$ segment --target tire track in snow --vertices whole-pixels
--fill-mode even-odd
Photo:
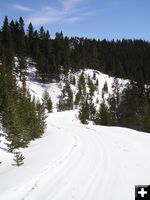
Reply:
[[[66,160],[70,157],[73,152],[78,145],[78,140],[76,136],[73,136],[74,140],[74,144],[70,150],[70,151],[66,153],[68,154],[65,154],[62,158],[57,161],[53,163],[48,164],[44,170],[42,170],[42,171],[38,177],[34,182],[32,185],[30,190],[26,193],[22,199],[23,200],[27,199],[31,194],[38,186],[38,184],[43,177],[43,176],[47,175],[47,174],[49,171],[50,170],[53,168],[55,168],[62,164]]]
[[[75,157],[69,157],[68,161],[63,168],[62,168],[58,170],[61,175],[61,179],[59,176],[59,183],[58,180],[53,182],[56,182],[47,188],[47,191],[49,191],[50,195],[46,196],[45,195],[43,199],[48,200],[56,199],[61,199],[62,195],[66,200],[74,199],[78,200],[79,199],[87,198],[88,190],[95,181],[101,177],[101,181],[103,179],[102,172],[104,172],[107,165],[107,160],[102,148],[97,139],[93,133],[93,131],[91,134],[91,130],[88,130],[88,134],[87,131],[83,134],[78,135],[79,139],[83,142],[81,146],[80,144],[81,149],[79,150],[84,149],[83,151],[79,151],[80,155],[81,156],[77,156],[77,159],[75,163],[74,158]],[[89,156],[92,150],[92,159],[88,157],[88,154]],[[74,162],[73,163],[72,167],[68,164],[72,162]],[[78,183],[79,184],[83,187],[77,187]],[[92,172],[91,176],[88,175]],[[73,183],[74,187],[73,189],[72,185]],[[70,193],[68,197],[68,192]],[[28,199],[34,199],[32,198],[34,197],[30,198]],[[88,177],[88,181],[87,183],[87,179]],[[84,167],[87,166],[86,168]],[[71,181],[71,186],[70,184]]]
[[[47,198],[47,194],[45,197],[44,195],[44,199],[51,199],[56,198],[57,194],[58,193],[57,188],[59,188],[59,194],[61,189],[62,191],[63,185],[63,184],[67,185],[70,181],[69,174],[71,174],[72,176],[72,171],[74,177],[78,177],[75,175],[74,168],[76,172],[77,171],[80,171],[83,166],[83,160],[85,159],[86,155],[86,148],[83,144],[79,144],[81,145],[78,145],[78,151],[74,152],[74,154],[66,163],[62,163],[65,164],[62,166],[61,164],[61,167],[58,171],[56,175],[57,176],[55,180],[53,182],[48,188],[50,194]],[[80,142],[82,143],[81,140]],[[57,172],[57,169],[56,170]],[[77,174],[78,176],[78,173]]]
[[[85,154],[84,158],[82,155],[82,159],[80,162],[80,166],[79,164],[78,168],[73,169],[69,175],[68,175],[67,179],[70,180],[71,183],[73,183],[73,185],[77,185],[80,183],[80,185],[83,187],[80,187],[80,191],[76,192],[78,193],[78,197],[75,198],[75,195],[72,195],[73,199],[82,199],[82,198],[87,191],[86,187],[85,187],[87,183],[87,177],[88,179],[88,180],[92,180],[95,175],[95,171],[93,174],[93,169],[94,165],[98,167],[97,162],[97,154],[96,156],[97,149],[93,144],[93,138],[90,137],[90,141],[88,138],[88,142],[85,142],[88,144],[87,148],[85,150]],[[65,188],[61,187],[60,187],[58,196],[56,193],[54,199],[61,199],[61,197],[63,194],[67,194],[67,191],[71,191],[72,186],[70,187],[69,183]],[[93,151],[94,149],[93,154],[93,159],[87,157],[88,153],[88,150],[92,151],[92,149],[88,147],[90,146],[90,147],[94,146]],[[63,198],[68,199],[70,198],[70,196],[66,196]],[[49,200],[52,198],[47,198],[47,200]],[[92,146],[89,145],[90,144],[91,141]],[[82,184],[79,182],[83,182],[83,184]],[[85,167],[86,165],[86,169]],[[80,193],[80,197],[79,195]],[[74,190],[75,192],[75,189]]]
[[[56,126],[51,124],[55,130],[57,129],[64,133],[65,132],[69,133],[74,139],[74,143],[70,150],[66,152],[63,156],[54,163],[50,163],[43,169],[41,173],[36,180],[29,185],[30,187],[23,199],[26,200],[34,200],[32,199],[41,200],[41,199],[48,200],[100,200],[98,199],[107,200],[118,200],[120,199],[125,200],[129,200],[128,195],[120,196],[127,191],[128,193],[128,187],[123,188],[124,185],[128,186],[129,179],[126,176],[128,171],[125,167],[125,163],[129,167],[134,167],[134,162],[129,163],[129,166],[126,162],[130,160],[137,150],[137,146],[138,142],[134,140],[134,136],[131,141],[131,135],[129,138],[122,134],[122,136],[118,130],[119,135],[108,134],[112,129],[91,127],[82,125],[72,124],[69,128],[66,124],[62,126]],[[134,145],[134,149],[132,146],[129,145]],[[132,149],[132,153],[129,151]],[[141,152],[140,156],[143,154]],[[73,133],[70,132],[73,130]],[[130,168],[130,172],[132,172]]]

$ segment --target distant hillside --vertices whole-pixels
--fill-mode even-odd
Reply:
[[[150,111],[149,96],[148,96],[150,88],[148,85],[144,85],[144,89],[141,85],[140,88],[137,83],[132,81],[111,77],[96,70],[87,69],[81,70],[75,72],[70,70],[69,72],[64,74],[62,73],[59,78],[59,81],[55,80],[51,83],[44,84],[34,79],[37,70],[34,68],[29,68],[28,76],[27,81],[27,85],[31,94],[37,98],[42,102],[44,91],[48,92],[51,98],[53,106],[52,112],[69,110],[78,109],[78,116],[82,123],[88,123],[91,121],[96,124],[102,125],[127,127],[148,132],[150,132]]]
[[[88,79],[89,79],[94,82],[92,83],[95,84],[98,79],[98,85],[97,90],[95,90],[93,97],[95,99],[93,99],[96,105],[96,103],[97,98],[100,103],[103,100],[102,95],[102,90],[105,84],[107,83],[108,87],[108,91],[105,95],[105,99],[107,100],[108,96],[113,93],[112,89],[112,85],[115,77],[111,77],[96,70],[89,69],[81,70],[80,70],[76,72],[69,72],[67,76],[62,74],[59,81],[54,80],[54,82],[45,84],[40,82],[34,78],[36,75],[37,70],[33,67],[29,67],[28,71],[27,72],[28,76],[27,77],[27,86],[29,87],[30,93],[38,99],[42,100],[42,96],[45,90],[47,90],[50,95],[51,98],[53,103],[53,108],[55,109],[64,86],[65,86],[65,81],[69,81],[71,88],[73,92],[73,98],[75,101],[75,97],[78,91],[78,84],[79,78],[82,72],[84,73],[85,80],[87,93],[88,95],[90,93],[88,83]],[[127,82],[128,84],[130,80],[118,79],[119,82],[121,86],[121,88],[119,89],[123,90],[126,86]],[[73,84],[73,78],[75,78],[75,84]],[[93,79],[94,77],[95,75],[95,80]]]

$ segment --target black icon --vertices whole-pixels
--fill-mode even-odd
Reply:
[[[150,200],[150,185],[136,185],[135,188],[135,200]]]

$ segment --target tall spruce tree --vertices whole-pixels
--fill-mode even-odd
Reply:
[[[45,109],[47,109],[47,110],[49,113],[52,112],[52,103],[51,99],[47,90],[45,90],[42,96],[42,98]]]
[[[79,77],[78,84],[78,90],[80,94],[80,95],[83,99],[86,95],[86,85],[85,81],[84,72],[82,72]]]
[[[118,125],[119,121],[119,112],[118,110],[120,102],[120,86],[119,82],[117,78],[114,78],[113,85],[112,83],[112,88],[113,94],[109,96],[108,102],[109,104],[109,108],[112,118],[113,125]]]
[[[90,113],[89,108],[89,104],[87,99],[85,100],[83,100],[80,104],[79,112],[79,116],[78,116],[81,122],[81,123],[86,124],[88,124],[89,116],[89,111]]]
[[[96,114],[96,116],[95,123],[99,125],[103,125],[107,126],[111,125],[111,115],[109,111],[108,107],[104,101],[100,104],[100,106],[99,110]]]
[[[1,48],[2,54],[6,59],[5,61],[8,67],[10,68],[12,67],[11,63],[12,65],[13,55],[14,57],[13,43],[11,31],[9,25],[9,24],[8,20],[7,15],[4,20],[3,27],[2,25],[1,40],[1,46],[2,44]]]
[[[63,110],[61,111],[66,110],[72,110],[73,108],[73,94],[70,83],[67,81],[65,81],[65,84],[62,90],[62,93],[59,100],[58,106],[58,110],[60,111]]]

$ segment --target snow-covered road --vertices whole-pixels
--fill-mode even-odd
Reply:
[[[12,157],[5,152],[2,153],[7,155],[0,167],[0,200],[7,200],[76,200],[134,200],[134,189],[135,185],[150,184],[150,161],[149,157],[150,147],[150,135],[145,133],[141,133],[128,129],[123,128],[107,127],[88,125],[82,125],[74,118],[74,111],[66,112],[51,114],[47,120],[48,126],[47,131],[44,137],[38,140],[33,142],[29,148],[23,150],[23,154],[26,156],[25,164],[19,168],[9,165],[12,161]]]

